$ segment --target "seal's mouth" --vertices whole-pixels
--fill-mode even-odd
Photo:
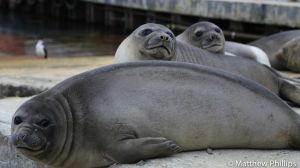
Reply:
[[[42,148],[41,147],[36,149],[31,148],[23,146],[17,146],[15,147],[19,150],[33,152],[37,152],[42,150]]]
[[[203,47],[203,49],[214,48],[222,47],[222,43],[215,43],[213,44],[207,45],[203,45],[202,49]]]
[[[35,156],[44,152],[47,148],[48,144],[45,136],[37,131],[37,129],[35,129],[33,130],[25,127],[20,131],[19,131],[15,134],[12,135],[12,143],[15,147],[15,148],[21,152],[26,154],[27,155]]]
[[[161,49],[161,48],[167,51],[168,55],[172,54],[171,53],[171,50],[167,47],[163,45],[158,45],[154,46],[151,46],[146,48],[151,50],[154,49]]]
[[[33,148],[23,145],[24,146],[20,145],[19,146],[15,146],[17,150],[18,150],[22,153],[27,153],[25,154],[31,155],[33,156],[38,155],[44,152],[45,152],[46,148],[46,145]]]
[[[27,144],[24,142],[20,142],[17,144],[15,144],[15,147],[18,149],[23,149],[21,150],[25,149],[23,150],[34,151],[39,151],[45,149],[45,145],[41,145],[33,146],[32,147]]]

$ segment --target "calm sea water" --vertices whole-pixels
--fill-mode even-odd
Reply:
[[[35,45],[38,39],[44,40],[50,57],[65,57],[88,56],[93,56],[114,55],[115,51],[122,40],[127,36],[125,32],[121,32],[118,28],[114,29],[110,28],[110,30],[99,25],[92,25],[83,23],[79,23],[67,21],[60,21],[56,19],[37,16],[25,16],[21,14],[7,13],[0,13],[0,56],[34,56],[35,52]]]

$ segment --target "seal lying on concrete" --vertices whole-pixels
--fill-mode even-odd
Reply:
[[[293,30],[291,31],[287,31],[271,35],[257,40],[250,43],[249,44],[257,47],[262,49],[268,55],[270,62],[272,66],[273,67],[280,70],[288,70],[296,72],[300,72],[300,30]]]
[[[221,69],[237,74],[241,75],[256,82],[261,84],[269,89],[274,93],[286,100],[288,100],[296,104],[300,105],[300,89],[295,86],[293,82],[277,73],[275,70],[255,62],[251,60],[239,57],[233,57],[209,52],[200,48],[198,48],[176,40],[172,32],[164,26],[157,24],[150,23],[142,25],[138,28],[120,44],[115,56],[115,62],[126,62],[146,60],[173,60],[181,62],[187,62],[209,66]]]
[[[223,54],[231,56],[239,56],[254,60],[265,65],[270,66],[270,62],[265,52],[258,48],[253,46],[247,45],[240,43],[228,41],[225,42],[225,38],[222,30],[216,25],[210,22],[198,22],[189,27],[182,33],[175,38],[179,41],[185,42],[196,47],[204,49],[211,52],[216,53]]]
[[[295,147],[300,147],[300,119],[298,115],[275,95],[256,83],[236,75],[213,68],[191,64],[161,61],[146,61],[136,63],[116,64],[83,73],[66,80],[51,89],[32,98],[19,107],[13,117],[12,126],[12,142],[19,151],[30,158],[52,166],[65,167],[95,167],[106,166],[116,163],[133,163],[145,159],[170,155],[180,151],[187,151],[211,148],[249,148],[272,149]]]

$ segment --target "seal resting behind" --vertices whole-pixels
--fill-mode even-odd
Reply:
[[[177,40],[194,46],[208,51],[213,53],[224,54],[230,56],[237,56],[246,58],[254,60],[265,65],[270,66],[270,62],[266,53],[259,48],[253,46],[247,45],[241,43],[226,41],[222,30],[215,24],[210,22],[203,21],[194,24],[189,27],[183,32],[176,37]]]
[[[290,31],[286,31],[267,36],[252,42],[248,44],[254,46],[255,46],[261,49],[268,55],[270,62],[272,66],[273,67],[279,70],[287,70],[295,72],[300,72],[300,30],[292,30]]]
[[[213,68],[191,64],[161,61],[147,61],[135,63],[117,64],[79,74],[62,82],[51,89],[36,96],[19,107],[12,119],[12,141],[17,150],[30,158],[52,166],[63,167],[95,167],[108,166],[114,163],[133,163],[146,159],[170,155],[180,151],[189,151],[210,148],[244,148],[277,149],[295,147],[300,147],[300,120],[299,115],[272,93],[263,87],[247,79]]]
[[[293,80],[282,76],[273,69],[251,60],[240,57],[235,57],[212,53],[177,40],[171,30],[162,25],[152,23],[148,23],[140,26],[134,31],[121,43],[116,52],[115,57],[115,62],[119,63],[122,62],[129,62],[149,60],[162,60],[169,61],[186,62],[208,66],[221,69],[232,73],[237,74],[252,80],[264,86],[274,93],[278,95],[285,100],[290,101],[295,104],[300,105],[300,89]]]

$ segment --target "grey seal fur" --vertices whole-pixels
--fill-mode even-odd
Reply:
[[[252,148],[267,149],[296,148],[300,147],[299,115],[272,93],[268,90],[245,78],[213,68],[191,64],[161,61],[146,61],[133,63],[117,64],[93,70],[77,75],[62,82],[51,89],[36,96],[21,105],[14,115],[12,123],[12,140],[15,147],[22,153],[32,159],[57,167],[95,167],[108,166],[114,163],[133,163],[146,159],[170,155],[180,151],[200,150],[210,148],[214,149],[223,148]]]
[[[215,24],[210,22],[203,21],[194,24],[189,27],[183,32],[176,37],[177,40],[183,42],[187,43],[196,47],[204,49],[211,52],[216,53],[223,54],[231,56],[238,56],[254,60],[258,62],[266,65],[271,67],[268,57],[265,52],[258,48],[253,46],[247,45],[240,43],[229,41],[225,41],[225,37],[223,33],[222,29]]]
[[[290,101],[300,106],[300,90],[292,80],[282,76],[271,68],[263,65],[251,60],[239,57],[234,57],[213,53],[176,40],[171,30],[162,25],[152,23],[148,23],[140,26],[120,44],[115,56],[115,62],[126,62],[152,60],[164,60],[173,61],[194,63],[221,69],[229,72],[243,76],[256,82],[264,86],[282,98]],[[131,38],[134,34],[138,38]],[[148,47],[149,40],[151,43],[150,47]],[[130,44],[131,47],[123,47]],[[155,48],[151,47],[158,46]]]
[[[263,50],[268,56],[272,67],[273,67],[279,70],[287,70],[295,72],[300,72],[300,30],[292,30],[290,31],[286,31],[270,35],[249,43],[249,45],[255,46]]]

